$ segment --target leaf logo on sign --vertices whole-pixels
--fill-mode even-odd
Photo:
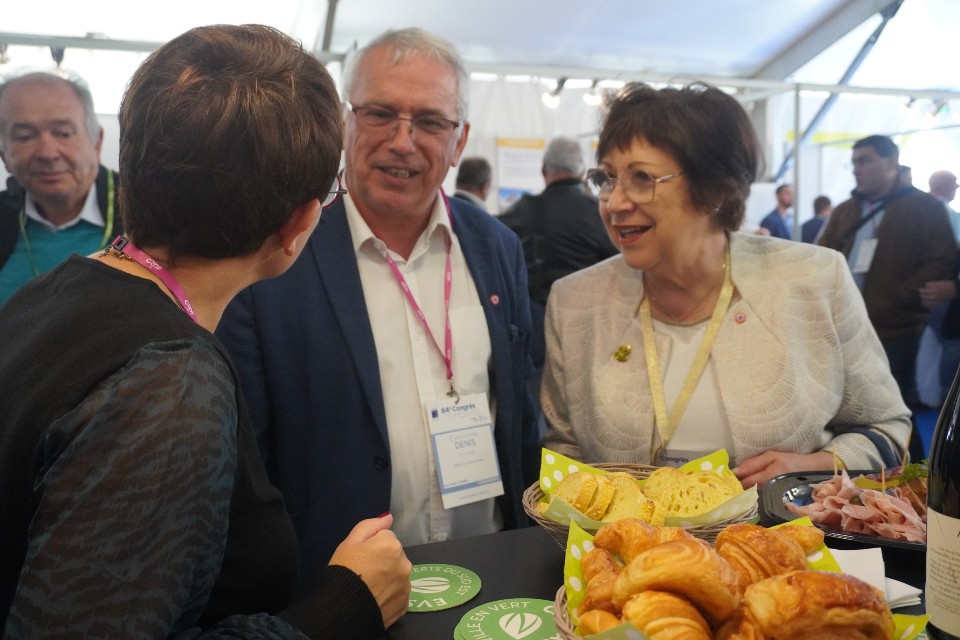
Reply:
[[[530,613],[511,613],[500,618],[499,625],[503,631],[511,637],[519,640],[535,632],[542,624],[542,620],[538,615]]]
[[[411,580],[411,590],[415,593],[422,593],[427,594],[440,593],[446,591],[450,586],[449,579],[442,577],[426,577],[417,579]]]

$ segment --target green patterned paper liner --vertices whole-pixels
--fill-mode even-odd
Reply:
[[[571,522],[567,540],[564,564],[564,585],[566,589],[567,609],[571,620],[576,627],[578,623],[577,609],[582,601],[585,590],[585,583],[581,566],[581,559],[585,553],[594,548],[592,535],[580,527],[575,522]],[[927,615],[915,616],[893,614],[895,625],[894,640],[914,640],[926,627]],[[840,567],[827,546],[821,543],[820,548],[808,555],[807,560],[810,569],[841,573]],[[588,636],[592,640],[628,640],[637,638],[638,630],[628,622],[602,633]],[[770,528],[774,529],[790,525],[813,526],[808,516],[789,521]],[[647,638],[640,632],[639,638]]]
[[[758,501],[758,493],[756,487],[752,487],[709,511],[695,516],[681,517],[667,517],[664,525],[686,527],[709,525],[743,514],[755,506]],[[588,472],[597,475],[604,475],[610,472],[593,467],[544,448],[541,455],[541,465],[539,486],[548,499],[554,487],[567,475],[580,471]],[[549,501],[549,506],[543,513],[544,517],[558,523],[576,522],[581,528],[591,531],[595,531],[607,523],[591,519],[562,499]],[[680,470],[690,473],[713,470],[723,475],[733,475],[729,468],[729,457],[727,452],[722,449],[683,465]],[[643,485],[644,481],[639,479],[639,485]]]

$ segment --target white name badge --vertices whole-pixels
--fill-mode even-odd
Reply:
[[[662,449],[657,453],[656,466],[666,466],[678,468],[691,461],[708,455],[711,451],[692,451],[676,449]]]
[[[864,274],[868,273],[877,247],[877,238],[866,238],[858,241],[854,247],[854,258],[851,269],[852,273],[857,274]]]
[[[426,406],[434,455],[443,504],[447,509],[498,496],[504,493],[493,434],[493,427],[486,394],[461,395],[458,402],[450,401]]]

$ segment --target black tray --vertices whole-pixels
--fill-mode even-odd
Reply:
[[[781,522],[793,520],[800,517],[787,509],[786,504],[790,502],[798,506],[804,506],[812,502],[810,485],[832,479],[834,474],[829,472],[795,472],[777,476],[767,481],[760,493],[760,508],[764,518]],[[894,548],[925,551],[926,543],[893,540],[877,536],[861,535],[817,525],[823,530],[826,537],[860,543]],[[851,478],[875,473],[875,471],[854,471],[847,472]]]

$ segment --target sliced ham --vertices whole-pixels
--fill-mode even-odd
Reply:
[[[803,506],[787,503],[786,508],[796,515],[809,517],[813,523],[851,533],[867,535],[878,535],[887,539],[924,542],[926,538],[925,518],[913,506],[920,499],[909,487],[890,489],[890,493],[858,488],[843,470],[840,475],[812,486],[812,503]]]

